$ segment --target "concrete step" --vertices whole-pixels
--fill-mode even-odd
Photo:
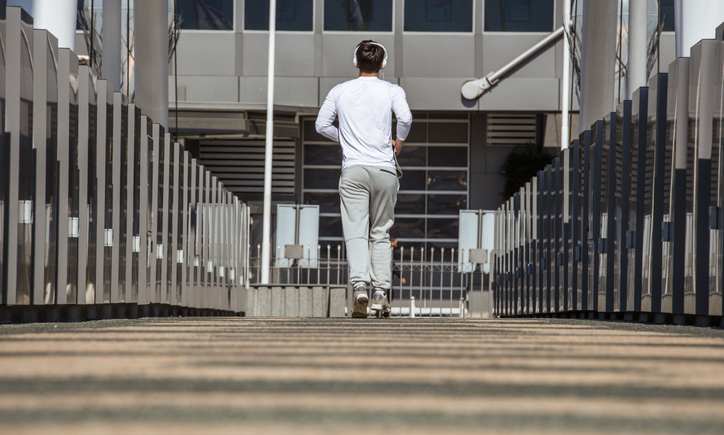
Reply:
[[[249,288],[246,292],[246,315],[250,317],[304,318],[345,317],[346,296],[347,290],[346,286],[256,286]]]

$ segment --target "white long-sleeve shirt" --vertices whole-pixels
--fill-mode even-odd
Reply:
[[[315,124],[317,132],[333,141],[341,144],[343,153],[343,168],[356,165],[374,166],[394,168],[395,164],[393,147],[391,141],[392,112],[397,118],[396,137],[401,140],[406,139],[411,127],[412,117],[404,91],[400,86],[381,80],[376,77],[358,77],[358,78],[338,84],[328,94],[320,110]],[[339,128],[333,126],[334,118],[338,118]]]

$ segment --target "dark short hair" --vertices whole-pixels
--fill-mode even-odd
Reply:
[[[384,49],[378,45],[374,44],[372,40],[364,40],[359,45],[356,52],[357,65],[361,72],[378,72],[382,68],[382,64],[385,56]]]

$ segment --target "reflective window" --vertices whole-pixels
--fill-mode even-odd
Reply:
[[[395,209],[395,213],[400,214],[425,214],[425,194],[409,194],[399,193]]]
[[[663,31],[675,31],[675,11],[674,0],[660,0],[659,22],[663,25]]]
[[[428,190],[441,191],[467,191],[467,171],[429,171],[428,175],[427,186]]]
[[[426,174],[424,170],[406,170],[400,182],[400,190],[415,190],[424,191],[426,184]]]
[[[342,230],[341,217],[326,217],[320,218],[319,227],[319,238],[340,238],[343,234]]]
[[[485,0],[485,31],[530,32],[548,32],[553,30],[554,0]]]
[[[286,31],[313,31],[313,0],[278,0],[276,6],[276,24],[277,30]],[[245,3],[245,30],[268,30],[269,10],[269,0],[247,0]]]
[[[458,215],[460,209],[465,209],[467,202],[467,195],[445,195],[439,194],[437,195],[433,194],[428,196],[428,214],[433,215],[437,214]]]
[[[468,147],[450,147],[430,146],[428,150],[428,159],[431,165],[439,166],[446,167],[444,166],[455,167],[467,167],[468,161]]]
[[[473,0],[409,0],[405,2],[405,22],[404,27],[405,31],[432,32],[472,32],[473,24]]]
[[[421,146],[409,145],[405,144],[402,148],[401,152],[398,156],[398,161],[400,165],[405,166],[424,166],[427,164],[426,155],[426,148]]]
[[[392,26],[393,4],[392,0],[325,0],[325,30],[334,31],[382,31],[387,32],[392,31]]]
[[[234,22],[234,0],[177,0],[179,24],[181,29],[198,30],[233,30]]]
[[[338,189],[338,186],[340,171],[339,169],[306,169],[304,172],[304,187],[307,189]]]
[[[304,148],[304,165],[339,165],[342,160],[342,153],[340,145],[313,145],[307,144]]]
[[[427,222],[427,230],[429,238],[443,238],[454,239],[458,237],[459,227],[459,222],[457,218],[452,219],[429,219]]]
[[[304,203],[307,204],[320,205],[320,213],[340,213],[340,198],[338,192],[330,193],[308,192],[304,194]]]

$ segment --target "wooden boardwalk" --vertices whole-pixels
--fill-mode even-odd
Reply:
[[[151,433],[432,433],[724,433],[724,333],[716,330],[549,320],[466,321],[441,319],[343,320],[251,320],[238,318],[91,322],[87,324],[0,326],[0,433],[14,434]]]

